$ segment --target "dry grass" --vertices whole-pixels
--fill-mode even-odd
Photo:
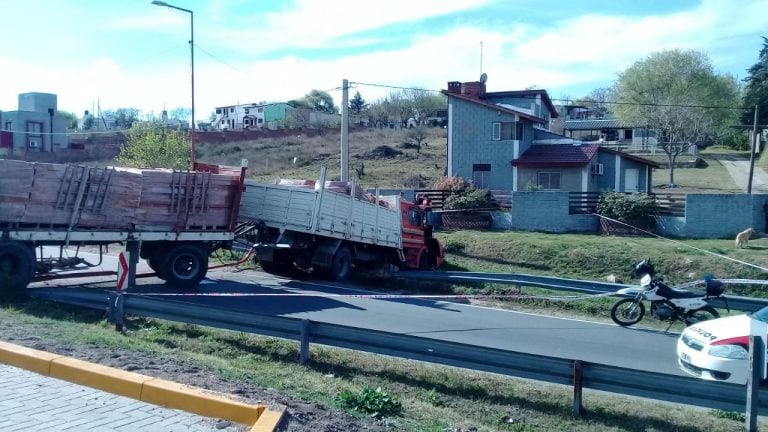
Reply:
[[[429,130],[429,135],[420,151],[407,145],[406,130],[369,130],[350,133],[350,176],[367,187],[431,187],[436,179],[444,174],[446,157],[446,130],[434,128]],[[340,179],[340,134],[334,131],[315,137],[298,136],[275,139],[263,139],[222,144],[205,144],[198,147],[198,159],[204,162],[238,166],[242,157],[249,160],[250,177],[260,181],[271,182],[277,177],[308,179],[317,178],[322,165],[327,163],[329,179]],[[403,154],[390,156],[372,154],[381,146],[386,146]],[[362,167],[362,178],[357,174]]]

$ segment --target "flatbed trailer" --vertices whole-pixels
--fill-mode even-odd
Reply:
[[[0,290],[14,291],[26,287],[34,278],[62,268],[81,269],[86,262],[80,259],[52,260],[43,254],[42,246],[69,247],[96,246],[124,243],[131,254],[133,268],[140,255],[158,276],[172,286],[189,287],[197,285],[207,274],[209,253],[218,248],[229,248],[237,235],[247,228],[238,225],[237,220],[247,161],[239,168],[196,163],[193,171],[151,170],[114,170],[55,164],[35,164],[18,161],[0,160],[0,170],[12,171],[17,175],[0,178]]]

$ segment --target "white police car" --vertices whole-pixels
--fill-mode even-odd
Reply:
[[[751,320],[758,320],[768,324],[768,306],[752,314],[734,316],[699,322],[685,329],[679,338],[677,344],[678,363],[681,369],[689,374],[706,380],[721,381],[742,384],[747,382],[749,370],[748,365],[748,352],[751,324]]]

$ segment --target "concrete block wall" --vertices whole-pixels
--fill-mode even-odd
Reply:
[[[751,226],[757,233],[766,234],[766,219],[763,207],[768,200],[768,195],[726,194],[689,194],[686,198],[686,217],[673,217],[663,216],[657,218],[657,232],[661,235],[676,237],[705,238],[726,238],[733,237],[739,232]]]
[[[493,229],[508,229],[554,233],[577,232],[596,232],[599,227],[599,222],[596,216],[588,215],[569,215],[569,192],[514,192],[512,196],[512,210],[508,212],[497,211],[493,213]]]

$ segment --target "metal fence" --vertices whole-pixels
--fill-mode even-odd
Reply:
[[[573,411],[578,415],[582,409],[581,389],[585,388],[664,401],[717,409],[743,412],[747,403],[747,392],[745,386],[618,367],[589,362],[496,349],[433,339],[284,317],[258,315],[231,310],[129,294],[122,294],[122,307],[125,314],[150,317],[300,341],[300,361],[309,360],[309,344],[313,343],[493,373],[574,387]],[[120,302],[114,295],[108,299],[104,291],[88,292],[69,292],[65,290],[39,289],[37,293],[54,300],[100,309],[105,309]],[[768,389],[759,389],[758,410],[761,415],[768,414]]]

